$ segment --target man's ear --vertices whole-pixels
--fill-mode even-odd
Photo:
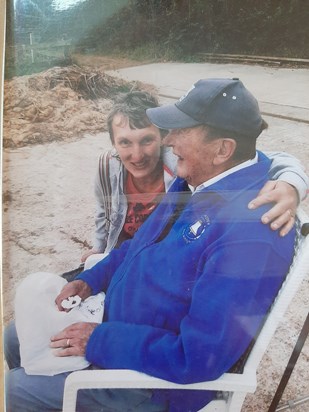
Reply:
[[[213,160],[215,165],[220,165],[228,161],[230,161],[236,149],[237,144],[235,140],[228,138],[224,138],[219,140],[219,144],[217,150],[216,155]]]

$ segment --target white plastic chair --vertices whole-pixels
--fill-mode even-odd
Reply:
[[[308,273],[309,263],[309,236],[305,237],[301,233],[301,228],[304,223],[309,221],[308,217],[301,209],[298,213],[297,238],[294,259],[289,272],[275,300],[259,335],[245,363],[242,373],[224,373],[218,380],[184,385],[174,383],[146,375],[142,373],[130,370],[90,370],[73,372],[66,378],[63,405],[63,412],[75,412],[77,393],[78,389],[109,388],[145,388],[168,389],[183,389],[214,390],[223,392],[223,399],[214,400],[199,411],[203,412],[240,412],[247,393],[254,393],[257,386],[256,371],[271,339],[274,334],[301,282]],[[96,259],[92,255],[91,259],[93,264]],[[98,260],[103,259],[101,254]]]

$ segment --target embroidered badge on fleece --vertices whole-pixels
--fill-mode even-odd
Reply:
[[[184,230],[183,232],[183,236],[184,240],[188,243],[196,240],[199,239],[204,232],[206,228],[210,225],[210,220],[208,216],[207,215],[203,215],[197,221],[192,224],[187,226]]]

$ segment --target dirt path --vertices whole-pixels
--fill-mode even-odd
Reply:
[[[129,67],[138,66],[151,63],[151,61],[143,61],[143,62],[127,58],[111,56],[87,55],[77,54],[72,55],[73,62],[82,67],[91,67],[92,69],[109,70],[116,70]]]

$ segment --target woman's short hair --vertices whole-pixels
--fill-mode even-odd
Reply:
[[[119,95],[107,119],[108,129],[112,143],[114,143],[113,127],[113,123],[114,117],[118,114],[122,115],[125,119],[129,121],[130,128],[135,129],[140,129],[148,127],[152,125],[147,116],[146,115],[146,109],[158,107],[159,103],[157,97],[150,93],[146,91],[132,91],[125,94]],[[162,131],[161,135],[165,135],[165,131]]]

